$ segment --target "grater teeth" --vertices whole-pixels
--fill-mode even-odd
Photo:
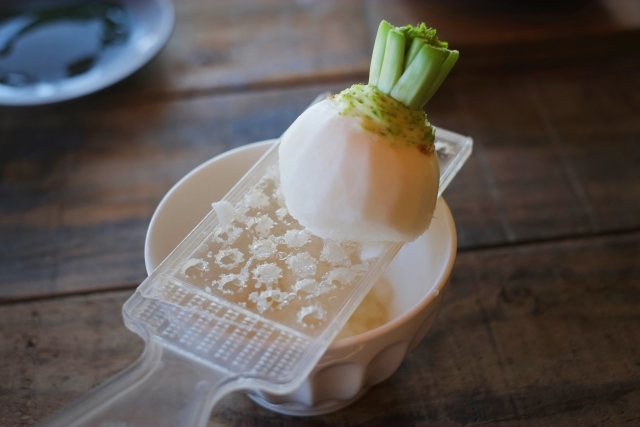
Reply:
[[[131,318],[140,323],[151,333],[162,340],[164,344],[182,352],[187,352],[231,374],[253,374],[262,378],[274,380],[292,376],[304,353],[310,349],[311,338],[294,330],[290,330],[283,326],[263,321],[260,316],[221,301],[217,301],[215,297],[188,290],[179,284],[167,281],[158,287],[155,294],[167,297],[164,301],[136,294],[135,298],[139,300],[131,312]]]

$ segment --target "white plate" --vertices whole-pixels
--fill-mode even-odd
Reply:
[[[140,68],[154,57],[167,42],[172,32],[175,20],[175,12],[171,0],[120,0],[115,2],[124,8],[128,19],[130,32],[125,42],[116,48],[105,49],[95,64],[90,70],[78,75],[53,82],[42,82],[21,86],[0,85],[0,104],[9,106],[47,104],[76,98],[100,90],[125,78]],[[25,42],[42,44],[43,48],[41,63],[48,64],[55,62],[58,57],[51,55],[48,61],[44,59],[50,52],[46,51],[46,31],[55,31],[54,24],[49,24],[46,29],[39,29],[40,33]],[[6,25],[0,25],[0,37],[7,31],[13,31]],[[6,8],[6,3],[0,9]],[[35,3],[44,4],[40,1]]]

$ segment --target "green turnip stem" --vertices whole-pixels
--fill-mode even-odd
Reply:
[[[402,75],[405,55],[405,38],[403,34],[395,29],[388,32],[380,76],[377,83],[378,90],[388,95]]]
[[[401,77],[390,93],[391,96],[408,107],[414,109],[420,108],[425,104],[432,87],[438,76],[441,68],[443,64],[449,55],[448,50],[433,47],[424,44],[410,65]]]
[[[371,61],[369,77],[369,84],[377,87],[377,85],[382,66],[388,32],[394,27],[386,21],[382,21],[379,26],[374,45]]]
[[[375,86],[383,93],[391,96],[411,109],[421,109],[435,93],[442,83],[458,59],[459,52],[448,49],[448,44],[439,40],[435,35],[435,30],[427,27],[423,24],[416,26],[395,27],[383,20],[378,29],[371,62],[369,84]]]
[[[424,100],[424,104],[428,102],[438,89],[442,83],[457,61],[459,56],[459,52],[454,50],[455,51],[450,51],[449,55],[442,65],[438,74],[438,75],[431,86],[430,90]]]
[[[404,70],[406,70],[409,66],[420,50],[425,44],[425,42],[418,38],[414,38],[411,42],[409,50],[405,56]]]

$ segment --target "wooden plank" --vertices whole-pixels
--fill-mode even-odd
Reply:
[[[147,98],[161,98],[169,96],[252,88],[345,79],[352,76],[367,76],[372,44],[366,22],[360,18],[364,13],[363,2],[319,1],[296,2],[257,0],[240,2],[228,1],[203,2],[199,0],[175,1],[177,17],[175,30],[166,48],[150,65],[114,90],[112,94],[129,98],[131,93]]]
[[[319,426],[326,425],[472,425],[490,423],[539,425],[594,424],[604,419],[608,425],[636,424],[640,422],[640,346],[637,335],[640,325],[640,233],[626,236],[585,239],[460,253],[438,320],[425,340],[407,358],[397,373],[347,409],[323,417],[305,418],[282,417],[257,407],[241,394],[234,394],[221,401],[209,425]],[[0,306],[0,411],[0,426],[33,425],[136,359],[141,350],[141,341],[122,326],[119,309],[130,292],[114,292]]]
[[[6,120],[0,127],[0,166],[3,174],[0,195],[0,298],[16,298],[135,285],[145,277],[141,252],[147,223],[161,196],[186,172],[212,156],[239,145],[280,135],[316,94],[325,89],[337,91],[351,82],[332,85],[207,97],[84,111],[79,104],[63,112],[52,106],[37,116],[30,111]],[[638,68],[599,67],[587,72],[591,67],[534,73],[504,72],[452,76],[428,106],[429,119],[436,125],[475,137],[475,153],[445,195],[455,216],[461,249],[640,228],[640,176],[636,167],[640,154],[637,98],[619,81],[638,81]],[[598,103],[583,102],[586,92],[598,95]],[[614,114],[608,114],[602,105],[616,105]],[[599,143],[608,134],[608,145]]]
[[[532,75],[532,95],[540,107],[541,115],[559,153],[574,175],[573,179],[580,185],[578,189],[585,204],[591,205],[594,228],[600,230],[637,228],[640,223],[640,153],[637,146],[640,139],[640,98],[635,88],[640,87],[640,74],[634,66],[616,66],[604,65],[596,70],[585,68],[570,68],[552,73],[541,70]]]
[[[620,56],[640,53],[637,42],[640,35],[640,8],[635,0],[608,0],[549,2],[514,2],[499,0],[442,2],[435,0],[424,1],[408,0],[393,1],[375,0],[368,2],[369,10],[368,17],[372,25],[376,25],[383,18],[397,25],[421,22],[438,29],[440,37],[462,53],[457,68],[469,68],[501,67],[513,68],[568,63],[587,60],[609,60]]]
[[[474,137],[480,173],[473,176],[483,178],[490,193],[482,196],[494,198],[495,218],[501,219],[504,241],[524,241],[636,229],[640,226],[640,173],[636,167],[640,160],[640,126],[637,119],[640,114],[640,101],[627,84],[640,83],[637,66],[607,66],[598,67],[578,67],[552,71],[476,73],[456,76],[447,83],[453,92],[447,95],[459,102],[458,109],[442,109],[435,98],[433,122],[441,120],[441,113],[454,115],[468,134]],[[472,247],[476,244],[490,244],[489,240],[466,242],[464,233],[461,247]],[[451,201],[457,219],[466,220],[465,216],[457,216],[456,202]],[[445,123],[454,121],[445,117]]]
[[[448,3],[405,0],[395,2],[358,0],[347,2],[331,0],[296,2],[253,0],[240,3],[228,1],[207,2],[188,0],[176,3],[177,21],[175,31],[167,46],[151,64],[121,84],[93,97],[101,103],[134,103],[152,99],[162,99],[202,94],[296,85],[351,79],[363,81],[367,78],[371,49],[379,19],[389,19],[399,25],[424,21],[438,28],[443,37],[463,52],[458,69],[469,67],[514,67],[520,65],[569,63],[577,58],[613,58],[617,54],[639,53],[640,11],[633,0],[602,0],[583,3],[573,1],[556,15],[546,16],[551,10],[530,5],[533,10],[509,8],[509,1]]]
[[[457,43],[488,45],[504,42],[507,37],[513,41],[523,43],[527,41],[550,40],[558,40],[578,33],[584,37],[640,28],[640,9],[634,0],[600,0],[588,2],[568,1],[562,4],[542,3],[513,4],[498,0],[489,0],[480,4],[472,1],[463,1],[450,4],[430,0],[424,1],[401,0],[390,3],[383,0],[372,0],[372,18],[397,20],[401,26],[403,22],[423,21],[443,32],[444,39]]]
[[[294,2],[259,0],[237,2],[227,1],[205,2],[198,0],[183,0],[175,3],[177,18],[176,27],[168,44],[150,64],[120,84],[78,102],[84,106],[147,102],[153,100],[270,87],[279,87],[349,79],[366,80],[373,37],[380,19],[388,19],[400,25],[424,21],[438,28],[442,37],[463,52],[457,68],[474,67],[498,67],[536,64],[588,58],[612,57],[638,51],[640,31],[640,12],[634,0],[573,1],[562,7],[559,15],[547,17],[539,10],[514,10],[510,2],[449,2],[401,0],[396,2],[355,0],[347,2],[332,0]],[[0,109],[0,115],[13,114],[12,110]],[[527,2],[534,9],[538,2]]]
[[[602,395],[604,402],[611,402],[612,408],[618,406],[617,397],[631,396],[630,407],[636,406],[624,416],[638,420],[638,401],[640,386],[637,331],[640,321],[638,306],[640,302],[640,247],[637,234],[627,236],[548,243],[474,252],[459,256],[451,290],[462,295],[470,294],[462,304],[456,302],[455,311],[477,307],[480,320],[486,327],[500,373],[508,378],[509,400],[515,408],[515,415],[533,414],[546,416],[550,413],[580,411],[584,406],[595,405],[594,397]],[[470,288],[455,281],[463,271],[467,277]],[[440,317],[441,324],[452,326],[445,318]]]
[[[468,123],[469,133],[475,137],[475,147],[484,170],[482,176],[491,190],[491,196],[497,205],[507,242],[593,232],[594,228],[589,221],[589,206],[583,205],[575,192],[569,175],[540,117],[539,112],[530,97],[525,76],[518,73],[481,73],[457,78],[451,82],[463,111],[461,119]]]

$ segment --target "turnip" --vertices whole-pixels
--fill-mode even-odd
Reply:
[[[357,84],[313,106],[300,115],[280,140],[279,155],[281,187],[289,213],[311,232],[323,238],[342,240],[402,242],[415,240],[429,227],[438,194],[439,166],[434,146],[434,130],[427,120],[423,107],[436,91],[457,60],[458,53],[436,37],[434,29],[427,28],[424,24],[397,28],[384,21],[379,26],[373,51],[368,85]]]

